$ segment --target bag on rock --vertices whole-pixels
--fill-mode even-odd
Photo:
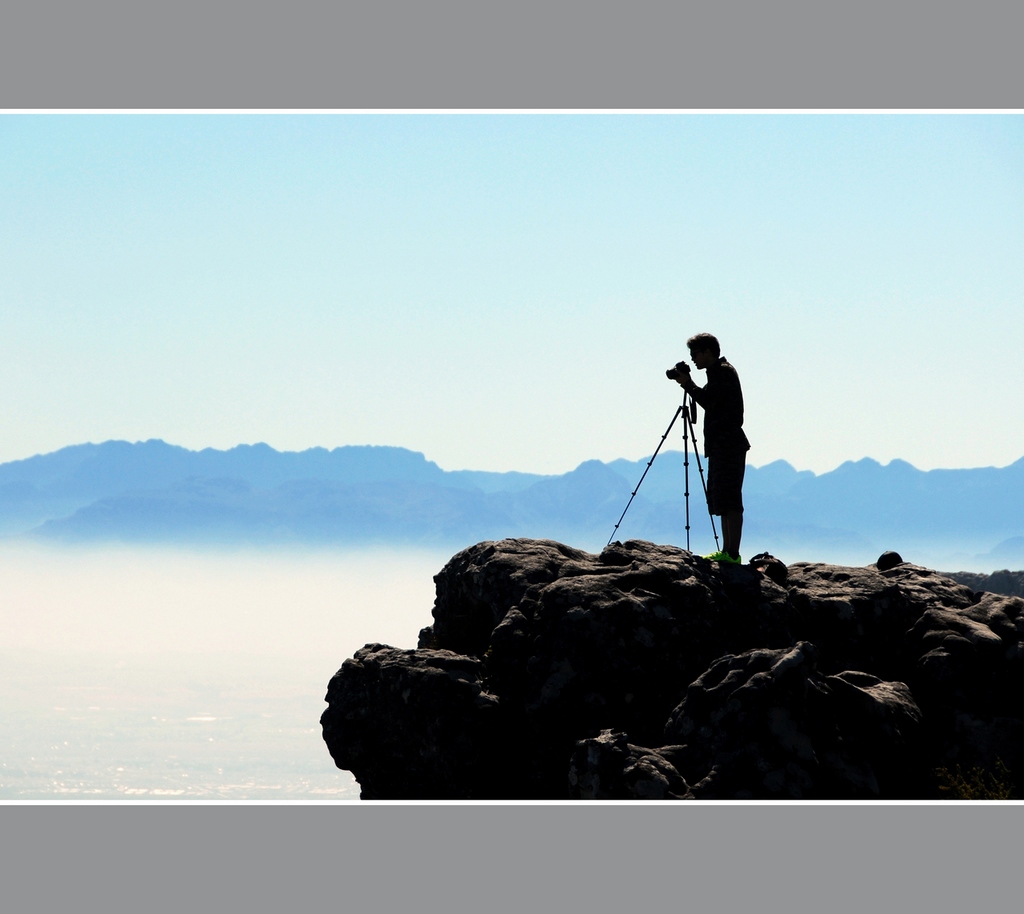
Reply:
[[[764,551],[750,559],[749,564],[757,570],[763,573],[776,583],[783,587],[786,583],[788,578],[788,570],[786,565],[779,559]]]

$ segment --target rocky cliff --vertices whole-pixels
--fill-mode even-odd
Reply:
[[[986,574],[962,571],[948,574],[948,576],[976,591],[982,591],[1007,595],[1024,597],[1024,571],[1012,571],[1005,569]]]
[[[514,539],[480,543],[455,555],[437,575],[433,625],[423,630],[416,651],[371,644],[356,652],[330,680],[321,725],[336,765],[354,772],[365,798],[896,799],[940,797],[945,771],[999,771],[1019,797],[1024,768],[1024,599],[978,591],[927,568],[901,562],[887,569],[802,563],[771,569],[776,580],[754,567],[713,563],[681,549],[641,541],[615,542],[597,556],[548,540]]]

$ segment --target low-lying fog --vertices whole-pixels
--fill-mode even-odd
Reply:
[[[419,629],[432,621],[433,577],[451,554],[408,551],[343,552],[197,551],[148,549],[50,549],[8,545],[0,548],[0,716],[5,720],[5,745],[0,748],[0,799],[350,799],[358,796],[358,784],[334,765],[321,738],[318,721],[328,680],[343,660],[368,641],[414,648]]]

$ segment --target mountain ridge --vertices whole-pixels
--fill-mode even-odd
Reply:
[[[154,439],[77,445],[0,465],[0,533],[46,541],[380,543],[453,544],[512,536],[547,537],[594,548],[603,546],[651,460],[585,461],[568,473],[547,475],[518,472],[446,471],[421,453],[398,447],[364,445],[279,452],[265,443],[196,451]],[[1005,564],[1024,558],[1024,457],[1006,467],[923,471],[900,459],[885,465],[866,457],[819,475],[780,460],[747,469],[745,547],[797,553],[810,547],[836,560],[870,561],[883,549],[943,548],[985,554]],[[682,452],[666,451],[650,467],[615,537],[679,543],[685,539],[683,492],[687,473]],[[690,522],[697,549],[712,542],[695,455],[689,464]]]

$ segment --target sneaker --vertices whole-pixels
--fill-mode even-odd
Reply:
[[[710,560],[737,564],[743,564],[740,556],[735,557],[724,551],[719,551],[703,557]]]

